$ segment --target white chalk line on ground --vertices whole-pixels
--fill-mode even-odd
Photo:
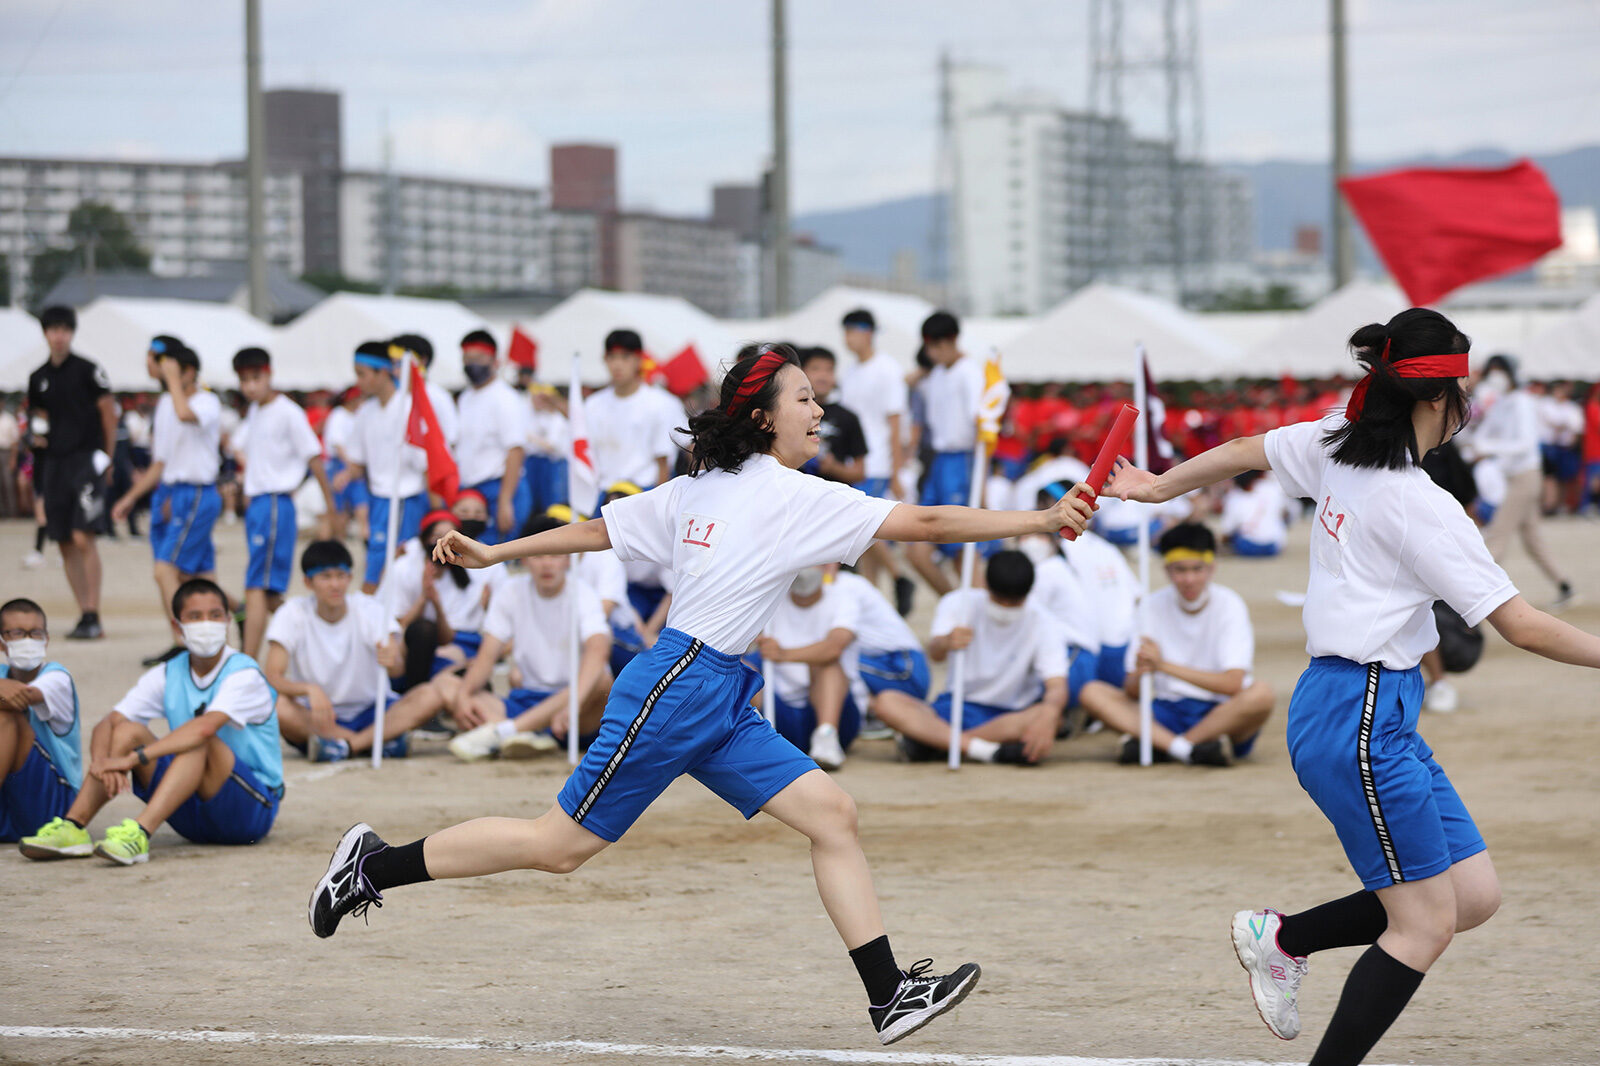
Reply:
[[[430,1050],[515,1052],[525,1054],[553,1054],[789,1062],[820,1061],[849,1064],[891,1064],[895,1066],[1293,1066],[1252,1060],[1168,1058],[1105,1058],[1064,1055],[999,1055],[862,1050],[764,1048],[743,1046],[638,1044],[580,1040],[527,1041],[395,1035],[291,1033],[215,1030],[162,1030],[110,1027],[34,1026],[0,1026],[0,1038],[31,1039],[135,1040],[199,1044],[328,1047],[406,1047]]]

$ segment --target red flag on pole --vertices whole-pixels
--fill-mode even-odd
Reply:
[[[1415,305],[1430,304],[1467,283],[1519,269],[1562,245],[1558,197],[1541,170],[1529,160],[1501,168],[1416,168],[1339,181],[1339,186],[1353,213],[1358,217],[1391,274]]]
[[[507,353],[509,362],[514,365],[536,370],[538,345],[531,336],[522,330],[520,326],[513,326]]]
[[[689,344],[661,367],[667,389],[680,398],[684,397],[709,381],[709,377],[693,344]]]
[[[411,367],[410,390],[411,406],[406,425],[406,443],[423,449],[427,456],[427,478],[429,491],[442,498],[447,506],[453,504],[459,492],[459,472],[451,454],[429,397],[420,367],[414,362]]]

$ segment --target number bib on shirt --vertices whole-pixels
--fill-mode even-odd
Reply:
[[[674,569],[687,576],[700,576],[710,562],[722,537],[725,524],[721,519],[699,514],[685,513],[680,516],[680,535],[675,550]]]
[[[1353,516],[1333,495],[1327,494],[1318,509],[1312,536],[1312,553],[1315,560],[1334,577],[1342,576],[1342,555],[1344,546],[1350,539],[1353,523]]]

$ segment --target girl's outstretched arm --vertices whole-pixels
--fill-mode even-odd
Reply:
[[[1103,488],[1102,495],[1149,503],[1162,503],[1197,489],[1229,479],[1249,470],[1270,470],[1264,447],[1264,434],[1229,441],[1181,463],[1161,475],[1154,475],[1119,458],[1112,477]]]
[[[1556,661],[1600,669],[1600,638],[1532,606],[1520,595],[1515,595],[1488,615],[1487,619],[1512,645]]]
[[[1050,508],[1034,511],[999,511],[955,505],[941,506],[923,506],[899,504],[885,517],[876,534],[878,539],[911,542],[957,543],[995,540],[1035,533],[1053,533],[1064,527],[1080,531],[1087,525],[1095,506],[1091,501],[1078,498],[1078,491],[1089,492],[1086,485],[1079,483]]]
[[[564,526],[496,545],[485,545],[456,530],[450,530],[436,542],[433,559],[442,564],[454,563],[469,568],[482,568],[512,559],[543,555],[577,554],[608,549],[611,545],[604,518],[597,518],[580,523]]]

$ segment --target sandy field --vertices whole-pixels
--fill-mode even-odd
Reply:
[[[932,954],[942,970],[969,957],[984,965],[982,985],[954,1014],[891,1049],[878,1050],[859,983],[817,900],[802,839],[763,815],[748,823],[688,778],[676,783],[621,843],[567,879],[527,873],[393,890],[383,907],[321,942],[306,927],[305,901],[341,831],[363,819],[397,843],[478,814],[534,815],[548,808],[565,777],[565,760],[463,766],[436,745],[383,768],[314,766],[286,756],[287,796],[274,832],[258,847],[193,847],[163,828],[148,865],[122,869],[97,860],[40,864],[0,851],[4,953],[0,1000],[0,1063],[562,1063],[744,1060],[959,1063],[1128,1059],[1305,1062],[1320,1037],[1357,949],[1318,954],[1302,992],[1304,1035],[1282,1044],[1258,1021],[1226,937],[1230,914],[1243,906],[1294,910],[1358,888],[1327,825],[1297,785],[1285,754],[1283,709],[1305,658],[1298,612],[1275,601],[1276,590],[1304,588],[1304,531],[1283,560],[1222,562],[1218,577],[1250,601],[1258,638],[1258,674],[1279,689],[1278,709],[1252,759],[1232,769],[1113,766],[1114,738],[1104,734],[1064,741],[1042,768],[901,766],[888,742],[859,743],[837,779],[859,800],[863,835],[901,965]],[[1442,1066],[1600,1061],[1600,720],[1600,675],[1519,654],[1492,635],[1482,665],[1461,681],[1462,711],[1424,719],[1424,732],[1478,819],[1504,882],[1505,904],[1494,921],[1454,943],[1372,1060]],[[106,640],[51,645],[78,680],[87,731],[139,675],[138,659],[167,642],[142,542],[104,543]],[[0,593],[39,598],[60,634],[76,621],[60,566],[20,570],[32,525],[0,525]],[[1550,539],[1590,599],[1566,617],[1600,632],[1600,524],[1569,519],[1549,526]],[[236,589],[244,571],[242,526],[218,527],[221,575]],[[1553,594],[1519,551],[1509,569],[1536,604]],[[115,802],[93,828],[135,813],[131,797]],[[416,1040],[313,1042],[310,1033]],[[925,634],[933,602],[924,589],[914,621]],[[62,1038],[61,1026],[111,1031]]]

